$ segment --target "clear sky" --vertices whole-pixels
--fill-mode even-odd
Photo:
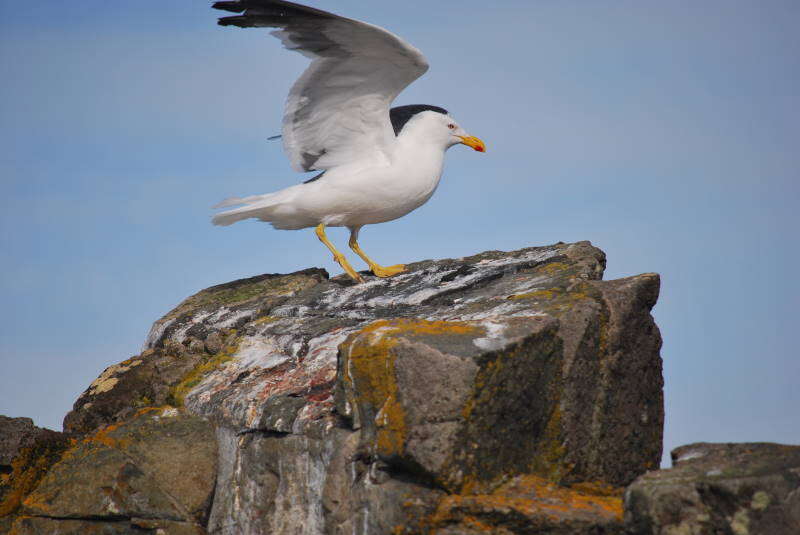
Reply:
[[[399,97],[397,104],[427,103],[445,106],[469,132],[487,141],[486,155],[459,146],[449,151],[443,183],[429,204],[401,220],[363,229],[361,244],[377,261],[386,264],[588,239],[608,253],[607,279],[654,271],[662,275],[662,295],[653,313],[662,331],[666,402],[665,451],[691,441],[776,441],[800,444],[800,364],[797,347],[800,184],[800,4],[796,1],[543,1],[375,2],[318,0],[313,5],[387,27],[423,50],[433,68]],[[270,192],[303,179],[291,171],[279,144],[265,139],[279,132],[283,99],[307,60],[285,51],[265,31],[217,27],[210,5],[199,1],[0,1],[0,296],[0,414],[33,417],[38,424],[58,429],[73,401],[104,368],[138,352],[151,323],[188,295],[213,284],[267,272],[287,272],[316,265],[340,273],[310,230],[286,232],[253,221],[221,229],[209,225],[210,206],[229,196]],[[343,245],[347,233],[334,229],[331,238]]]

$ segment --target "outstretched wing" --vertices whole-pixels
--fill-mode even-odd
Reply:
[[[428,63],[419,50],[383,28],[316,9],[280,0],[240,0],[215,3],[213,7],[242,14],[221,18],[218,24],[245,27],[268,27],[279,28],[273,34],[280,38],[286,48],[297,51],[312,59],[311,64],[292,87],[286,105],[282,128],[284,150],[297,171],[320,170],[365,158],[385,158],[395,137],[389,118],[389,107],[399,93],[428,69]]]

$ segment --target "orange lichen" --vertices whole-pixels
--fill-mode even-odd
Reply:
[[[599,521],[622,521],[622,506],[621,489],[617,489],[601,483],[584,483],[570,487],[559,486],[541,477],[533,475],[524,475],[516,478],[489,494],[466,495],[462,494],[444,496],[439,503],[436,510],[426,521],[427,526],[435,527],[452,524],[458,522],[476,531],[497,532],[492,520],[496,511],[512,511],[531,519],[539,518],[554,523],[559,523],[575,519],[588,519],[593,518]]]
[[[34,490],[51,466],[55,464],[63,457],[65,450],[70,447],[72,441],[62,438],[53,438],[22,449],[12,461],[12,471],[7,481],[9,485],[0,502],[0,517],[10,515],[17,511],[27,495]]]
[[[616,487],[604,482],[596,481],[598,482],[582,482],[576,483],[570,486],[571,489],[590,495],[599,496],[622,497],[624,493],[624,488]]]
[[[127,445],[128,441],[124,439],[118,439],[109,435],[120,427],[120,423],[111,424],[98,430],[92,435],[86,437],[82,440],[86,444],[99,444],[114,448],[124,447]]]
[[[151,412],[160,412],[170,407],[166,406],[147,406],[149,407],[144,407],[140,409],[134,414],[134,418],[147,414]]]

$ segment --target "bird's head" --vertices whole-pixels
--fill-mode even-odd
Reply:
[[[392,123],[397,134],[413,133],[416,138],[425,139],[429,142],[440,144],[446,149],[458,144],[464,144],[480,152],[486,152],[486,147],[483,141],[476,137],[469,135],[444,109],[433,106],[414,105],[392,108]],[[397,113],[396,109],[404,113]],[[425,108],[420,110],[413,108]]]
[[[448,142],[448,147],[458,144],[463,144],[472,148],[476,151],[485,152],[486,148],[484,142],[480,139],[470,135],[453,119],[447,114],[444,118],[445,126],[449,135]]]

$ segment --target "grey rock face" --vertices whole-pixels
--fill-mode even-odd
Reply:
[[[49,471],[35,490],[26,497],[15,529],[18,534],[95,532],[100,533],[133,533],[169,529],[171,533],[201,533],[207,521],[216,478],[217,449],[212,427],[203,419],[187,415],[174,408],[143,411],[123,424],[110,426],[80,440]]]
[[[21,534],[50,529],[79,529],[81,518],[95,518],[92,529],[120,529],[120,521],[135,530],[201,530],[223,534],[301,534],[466,533],[478,525],[502,533],[617,533],[621,528],[621,501],[616,490],[659,463],[663,417],[660,335],[649,313],[658,296],[659,276],[646,274],[615,281],[601,281],[606,256],[586,241],[411,264],[405,274],[355,285],[344,276],[329,280],[325,271],[313,269],[286,275],[265,275],[212,287],[193,296],[155,323],[142,353],[108,369],[81,395],[64,425],[79,441],[23,503],[25,515],[14,524]],[[177,442],[161,435],[173,433],[150,417],[174,410],[194,431]],[[177,476],[159,480],[160,466],[167,470],[171,458],[184,474],[203,474],[194,495]],[[91,489],[125,488],[110,502]],[[184,455],[158,442],[185,443]],[[87,479],[82,472],[92,463],[98,476]],[[215,481],[213,493],[208,490],[209,473]]]
[[[0,416],[0,471],[0,533],[6,533],[12,526],[14,517],[19,510],[23,499],[36,487],[52,465],[58,461],[70,443],[64,434],[41,428],[35,427],[29,418],[11,418]]]
[[[30,447],[41,433],[42,429],[35,426],[30,418],[11,418],[0,414],[0,473],[11,473],[11,462],[17,455],[22,448]]]
[[[625,523],[630,533],[645,535],[695,534],[770,535],[794,535],[800,533],[800,447],[766,443],[715,444],[695,443],[672,450],[673,468],[647,473],[636,480],[627,490],[625,496]]]

